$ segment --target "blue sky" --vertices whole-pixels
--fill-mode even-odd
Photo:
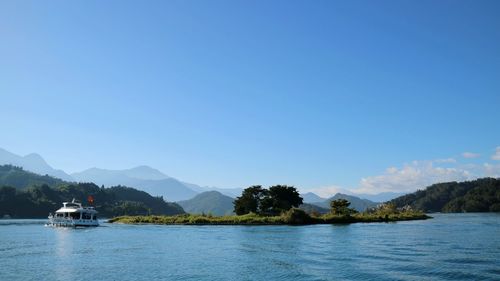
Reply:
[[[91,167],[118,169],[146,164],[185,181],[222,187],[242,187],[254,184],[291,184],[307,189],[335,187],[369,191],[362,179],[379,184],[372,191],[397,190],[397,186],[383,189],[385,177],[415,168],[421,178],[426,168],[464,171],[473,176],[500,175],[499,161],[494,156],[500,141],[500,1],[123,1],[1,1],[0,6],[0,113],[2,133],[0,146],[17,154],[40,153],[52,166],[72,172]],[[480,156],[463,158],[464,151]]]

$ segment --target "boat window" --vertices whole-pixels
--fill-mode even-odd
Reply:
[[[82,213],[82,219],[89,220],[91,219],[91,214],[87,213]]]
[[[75,213],[70,213],[71,218],[76,219],[80,219],[80,213],[78,212],[73,212]]]

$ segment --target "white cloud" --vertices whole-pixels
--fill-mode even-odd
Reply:
[[[500,164],[494,164],[484,163],[483,165],[484,171],[484,175],[488,177],[499,178],[500,178]]]
[[[476,153],[468,152],[463,152],[462,155],[464,158],[468,158],[468,159],[472,158],[476,158],[480,157],[480,154]]]
[[[316,188],[307,190],[317,194],[323,197],[329,197],[339,192],[349,194],[357,194],[362,193],[371,194],[375,194],[383,192],[413,192],[419,189],[423,189],[433,184],[443,182],[472,180],[483,177],[487,177],[500,178],[500,164],[490,163],[479,164],[473,163],[460,163],[454,158],[445,158],[425,161],[415,161],[405,164],[400,167],[388,167],[381,175],[370,176],[362,178],[356,187],[346,189],[340,186],[333,186]],[[461,154],[465,158],[478,158],[480,154],[469,152],[465,152]],[[500,160],[500,146],[498,146],[490,159]]]
[[[500,146],[496,147],[495,153],[491,156],[491,159],[494,160],[500,160]]]
[[[381,175],[362,178],[358,186],[354,191],[357,193],[368,193],[373,194],[383,192],[407,192],[414,191],[417,189],[422,189],[434,183],[452,181],[461,181],[469,179],[472,177],[471,173],[467,170],[454,167],[452,168],[435,166],[434,162],[443,163],[443,161],[413,161],[412,163],[406,164],[400,168],[390,167]]]
[[[456,159],[452,158],[445,158],[443,159],[438,159],[434,160],[434,162],[439,163],[455,163],[457,162]]]

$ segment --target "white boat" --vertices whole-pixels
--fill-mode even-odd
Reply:
[[[100,226],[97,217],[97,211],[92,207],[83,207],[81,203],[77,202],[73,198],[72,202],[63,202],[63,207],[57,210],[54,215],[50,214],[48,217],[49,221],[46,226],[65,227],[81,227]]]

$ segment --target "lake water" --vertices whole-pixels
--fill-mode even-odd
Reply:
[[[267,280],[493,280],[500,280],[500,214],[434,214],[434,219],[423,221],[338,225],[288,226],[185,226],[117,225],[104,223],[99,228],[69,229],[44,227],[42,220],[0,220],[0,280]]]

